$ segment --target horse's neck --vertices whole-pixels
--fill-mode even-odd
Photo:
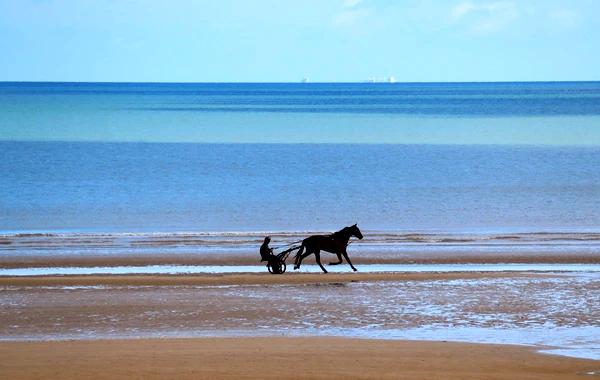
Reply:
[[[350,238],[351,234],[344,230],[340,230],[340,231],[333,233],[332,236],[334,239],[343,241],[348,242]]]

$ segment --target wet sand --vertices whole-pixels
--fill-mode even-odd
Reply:
[[[583,274],[574,273],[552,274],[463,272],[459,273],[351,273],[270,275],[266,274],[243,274],[172,276],[65,276],[2,278],[0,284],[0,338],[6,340],[169,338],[252,336],[336,336],[368,338],[446,340],[486,343],[528,344],[586,351],[585,357],[598,357],[597,351],[587,349],[597,343],[600,296],[600,277],[597,273]]]
[[[552,276],[548,274],[531,273],[473,272],[438,273],[331,273],[296,273],[292,272],[281,275],[259,274],[209,274],[187,275],[100,275],[78,276],[38,276],[0,277],[0,286],[85,286],[104,285],[127,286],[174,286],[211,285],[215,286],[226,285],[244,285],[323,284],[361,282],[396,281],[443,280],[495,278],[541,277]]]
[[[28,342],[0,342],[0,378],[17,380],[26,379],[266,379],[499,379],[545,379],[584,379],[600,371],[600,362],[539,354],[529,348],[516,346],[431,342],[369,340],[341,338],[206,338],[202,339],[162,339]]]
[[[291,273],[283,275],[251,274],[48,276],[0,277],[0,379],[13,379],[317,379],[582,379],[600,373],[600,361],[542,354],[541,350],[597,359],[597,328],[600,282],[597,274],[476,272],[432,273]],[[505,345],[446,342],[442,340],[494,343]],[[575,352],[581,348],[595,356],[582,356]],[[531,344],[527,347],[506,344]]]

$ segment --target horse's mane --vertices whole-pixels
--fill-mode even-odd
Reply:
[[[342,229],[331,234],[332,237],[338,236],[343,234],[347,233],[348,230],[352,228],[349,226],[343,228]]]

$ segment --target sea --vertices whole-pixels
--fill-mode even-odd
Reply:
[[[256,252],[265,235],[271,235],[277,252],[313,233],[328,233],[357,223],[365,239],[352,238],[348,251],[360,272],[522,272],[514,276],[344,283],[307,285],[140,286],[98,285],[0,286],[0,304],[3,308],[0,340],[267,335],[327,335],[393,339],[443,340],[534,345],[548,353],[600,359],[598,317],[600,277],[600,82],[520,83],[324,83],[288,84],[22,83],[0,83],[0,276],[31,276],[132,274],[267,273]],[[300,271],[321,272],[310,261]],[[348,265],[327,268],[349,273]],[[212,310],[220,310],[217,324]],[[426,255],[439,261],[422,261]],[[29,317],[43,313],[43,320]]]
[[[18,255],[47,252],[121,252],[142,249],[201,251],[255,248],[265,234],[275,234],[280,243],[358,223],[365,236],[362,248],[396,250],[417,249],[497,247],[600,252],[600,82],[472,83],[222,83],[190,84],[162,83],[28,83],[0,82],[0,252]]]

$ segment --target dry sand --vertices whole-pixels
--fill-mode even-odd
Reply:
[[[516,346],[431,342],[369,340],[338,338],[206,338],[202,339],[180,339],[26,342],[0,342],[0,378],[5,379],[202,379],[459,379],[545,379],[585,379],[589,372],[600,371],[600,362],[539,354],[528,348]]]

